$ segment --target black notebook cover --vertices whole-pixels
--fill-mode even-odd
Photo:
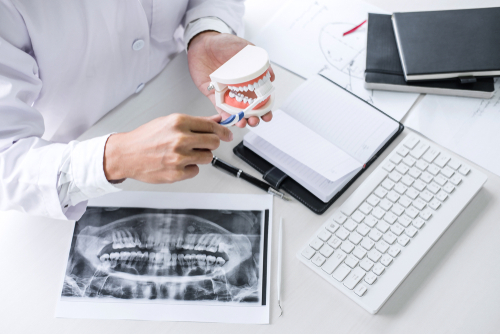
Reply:
[[[357,179],[382,153],[405,128],[399,121],[399,129],[371,159],[363,167],[347,184],[326,203],[322,201],[304,187],[266,160],[248,148],[243,145],[243,141],[238,144],[233,150],[236,155],[262,174],[264,180],[277,189],[282,189],[297,200],[303,204],[316,214],[323,214]],[[372,106],[382,114],[383,112]],[[365,104],[367,102],[361,99]],[[345,92],[352,94],[350,91]]]
[[[427,93],[479,97],[487,98],[492,97],[494,90],[494,78],[477,78],[477,82],[473,83],[462,84],[458,78],[438,81],[428,81],[406,82],[404,78],[404,74],[398,52],[397,45],[392,24],[391,15],[370,13],[368,20],[367,47],[367,52],[365,76],[365,87],[368,89],[381,89],[423,93]]]
[[[407,80],[421,80],[447,78],[467,75],[478,76],[495,76],[500,75],[500,7],[488,8],[421,12],[393,13],[393,24],[400,54]]]

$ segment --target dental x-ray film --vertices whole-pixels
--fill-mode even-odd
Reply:
[[[264,204],[246,208],[239,208],[225,204],[210,209],[200,205],[201,194],[191,194],[185,197],[186,202],[179,208],[179,197],[176,202],[166,198],[164,202],[175,204],[170,208],[118,205],[124,192],[106,197],[110,205],[89,206],[83,216],[75,224],[61,295],[61,302],[72,306],[76,314],[69,314],[58,307],[58,316],[165,320],[210,321],[222,321],[218,319],[197,318],[194,310],[227,307],[235,311],[247,309],[266,308],[268,304],[268,255],[270,207],[272,203],[266,195],[255,198]],[[99,309],[108,310],[98,315],[88,314],[88,306],[97,304]],[[140,314],[147,309],[153,309],[155,315],[144,318]],[[157,193],[133,192],[146,197],[161,195]],[[190,316],[176,317],[182,310],[190,312]],[[163,317],[161,310],[175,310]],[[134,317],[131,312],[132,308],[141,310]],[[228,195],[204,194],[212,198]],[[169,198],[173,194],[160,194]],[[78,314],[79,310],[86,310],[82,314]],[[176,195],[184,198],[184,193]],[[81,303],[82,308],[74,306]],[[128,311],[120,314],[124,308]]]

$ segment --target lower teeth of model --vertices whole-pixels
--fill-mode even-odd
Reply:
[[[253,98],[249,98],[241,94],[235,94],[231,91],[229,94],[229,97],[234,98],[235,98],[237,102],[241,102],[249,104],[251,104],[255,101],[254,100]]]

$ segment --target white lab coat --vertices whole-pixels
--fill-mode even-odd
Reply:
[[[34,214],[63,219],[78,219],[85,210],[87,199],[118,190],[105,180],[102,164],[106,136],[81,142],[73,141],[110,110],[131,95],[140,91],[145,84],[162,70],[172,57],[183,48],[183,31],[186,24],[205,17],[214,17],[221,20],[237,33],[242,31],[243,2],[236,0],[84,0],[77,1],[57,0],[32,1],[25,0],[0,0],[0,210],[15,209]]]

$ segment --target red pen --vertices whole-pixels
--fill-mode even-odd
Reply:
[[[343,36],[347,35],[355,31],[359,28],[365,23],[368,21],[366,20],[363,21],[363,22],[352,29],[344,33],[343,32]]]

